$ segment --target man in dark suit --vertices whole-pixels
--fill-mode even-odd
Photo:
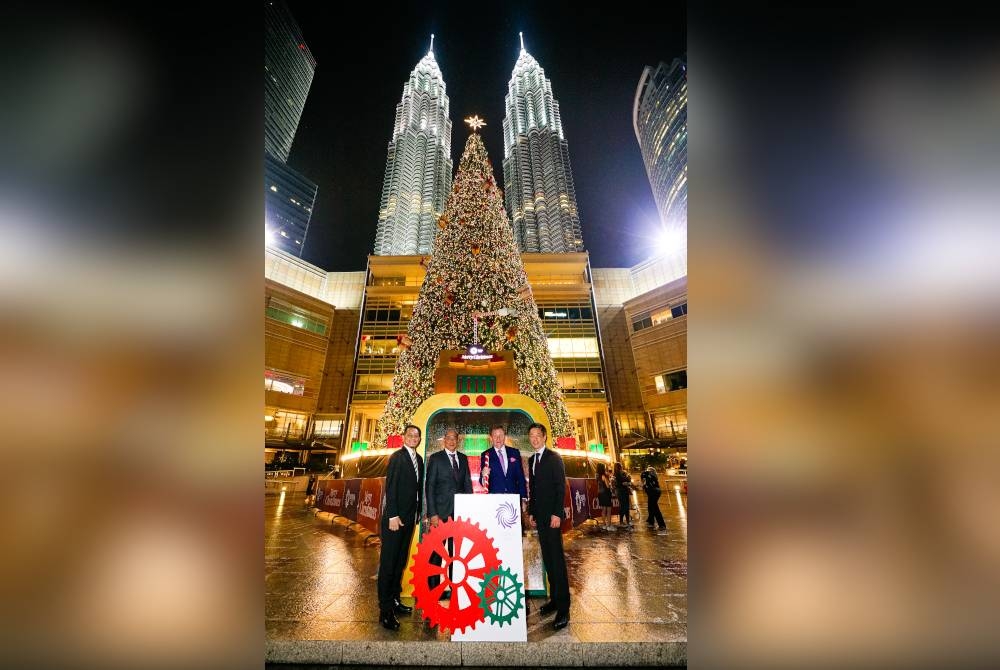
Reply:
[[[550,591],[549,601],[540,608],[540,614],[557,613],[552,627],[558,631],[569,624],[570,595],[561,528],[562,522],[566,517],[564,502],[566,484],[564,463],[560,455],[551,449],[545,447],[547,432],[545,426],[534,422],[529,428],[529,441],[535,453],[529,460],[529,469],[531,473],[531,496],[528,503],[529,519],[532,527],[537,527],[544,568],[548,576]]]
[[[403,431],[403,448],[398,449],[389,459],[385,487],[385,507],[381,521],[381,550],[377,582],[381,625],[389,630],[397,630],[401,627],[394,614],[410,614],[413,608],[400,602],[402,576],[407,562],[412,537],[422,506],[423,478],[423,460],[415,451],[421,440],[421,431],[417,426],[409,425]]]
[[[454,428],[446,428],[443,438],[444,449],[433,454],[427,460],[426,491],[425,497],[430,527],[436,527],[442,522],[454,516],[454,496],[459,493],[468,494],[473,493],[470,470],[467,456],[457,451],[458,441],[458,431]],[[429,586],[432,590],[440,583],[440,576],[434,575],[429,578]],[[433,565],[441,565],[443,558],[434,552],[429,559]],[[449,539],[447,548],[450,556],[454,553],[453,540]],[[451,594],[446,591],[442,595],[447,598]]]
[[[484,451],[481,456],[480,483],[488,489],[489,493],[514,493],[519,494],[522,500],[527,499],[527,489],[520,452],[512,447],[505,446],[506,436],[506,428],[501,425],[494,425],[490,431],[491,448]]]

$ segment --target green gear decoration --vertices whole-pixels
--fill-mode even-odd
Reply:
[[[523,605],[523,585],[518,582],[516,576],[509,570],[502,566],[485,574],[482,580],[480,592],[480,604],[489,622],[501,625],[513,622]]]

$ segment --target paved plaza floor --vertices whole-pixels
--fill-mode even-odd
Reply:
[[[303,494],[272,494],[265,495],[265,618],[269,662],[291,662],[294,649],[316,648],[314,641],[439,643],[450,644],[450,636],[429,625],[416,613],[400,617],[401,629],[394,633],[379,626],[375,576],[378,564],[378,545],[369,534],[345,519],[311,509]],[[552,614],[543,617],[537,612],[544,599],[531,598],[528,619],[528,643],[564,648],[593,643],[671,643],[669,656],[676,660],[679,647],[686,661],[687,619],[687,497],[674,489],[675,480],[666,480],[660,507],[668,526],[665,533],[650,532],[645,523],[645,495],[638,493],[643,518],[631,529],[602,530],[591,520],[564,535],[572,601],[569,626],[561,631],[551,630]],[[413,649],[413,644],[391,648]]]

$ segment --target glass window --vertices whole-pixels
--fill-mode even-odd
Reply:
[[[651,315],[651,321],[652,325],[657,325],[666,321],[670,320],[673,316],[671,311],[668,307],[668,309],[664,309]]]
[[[326,318],[272,297],[268,301],[266,309],[266,316],[275,320],[322,335],[326,335],[327,323]]]
[[[599,355],[597,337],[548,337],[548,343],[549,351],[552,358],[597,358]]]
[[[265,370],[265,390],[267,390],[299,396],[304,395],[305,382],[305,378],[287,374],[272,370]]]
[[[687,385],[686,370],[682,370],[677,372],[672,373],[667,376],[667,381],[671,391],[686,389]]]
[[[655,385],[658,393],[665,393],[666,389],[664,380],[663,375],[658,375],[654,377]]]
[[[652,321],[650,317],[645,317],[645,318],[634,321],[632,325],[633,327],[633,331],[636,332],[652,326]]]
[[[314,427],[314,436],[319,437],[338,437],[341,435],[343,420],[316,420]]]

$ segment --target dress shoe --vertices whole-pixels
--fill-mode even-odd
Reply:
[[[550,600],[540,607],[539,611],[541,615],[546,615],[556,611],[557,607],[555,603]]]
[[[412,613],[413,608],[404,604],[397,600],[394,605],[394,613],[404,615]]]
[[[383,612],[380,617],[380,622],[383,627],[389,630],[395,631],[400,629],[400,624],[392,612]]]
[[[569,621],[569,612],[558,613],[553,623],[553,630],[560,630],[568,625]]]

